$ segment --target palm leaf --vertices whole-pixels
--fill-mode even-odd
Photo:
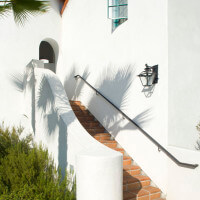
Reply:
[[[29,16],[43,13],[47,11],[49,6],[47,1],[29,0],[13,0],[12,6],[14,17],[15,22],[18,24],[23,25],[25,21],[27,21]]]
[[[0,7],[0,17],[6,16],[11,10],[12,8],[12,4],[10,3],[6,4],[2,4],[1,2]]]
[[[6,4],[0,6],[0,14],[3,15],[4,15],[9,12],[12,8],[14,16],[15,23],[21,25],[22,25],[27,21],[30,16],[31,15],[35,15],[44,13],[48,11],[49,7],[49,3],[48,1],[32,0],[8,0]]]

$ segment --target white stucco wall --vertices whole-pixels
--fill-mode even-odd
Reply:
[[[168,174],[167,195],[167,200],[174,200],[181,199],[185,200],[192,199],[199,199],[200,191],[199,192],[200,178],[200,166],[195,169],[191,169],[180,167],[175,164],[171,162],[168,162]],[[187,163],[199,164],[200,162],[199,152],[175,147],[168,147],[168,148],[174,155],[178,157],[183,161]]]
[[[200,25],[199,21],[200,15],[199,10],[200,2],[197,0],[186,1],[170,0],[169,5],[168,17],[169,23],[169,144],[176,147],[180,147],[192,150],[195,150],[196,142],[198,137],[198,133],[196,129],[196,126],[200,120],[200,107],[199,103],[200,99],[200,92],[199,87],[200,81],[199,77],[200,69],[199,57],[200,53]]]
[[[23,113],[24,115],[23,95],[12,82],[18,82],[17,79],[21,79],[24,68],[29,63],[31,59],[39,59],[39,46],[41,41],[46,39],[50,42],[53,47],[58,59],[58,54],[61,54],[58,51],[58,46],[60,43],[61,25],[61,19],[57,2],[58,1],[52,0],[51,4],[52,6],[48,13],[28,18],[30,19],[26,22],[24,26],[17,26],[14,21],[12,14],[6,17],[0,18],[0,25],[1,29],[0,34],[0,89],[1,93],[0,108],[0,121],[4,120],[6,124],[12,125],[14,124],[19,125],[24,120]]]
[[[34,127],[34,139],[38,144],[41,143],[46,147],[51,154],[55,162],[61,169],[62,174],[64,175],[66,168],[72,168],[76,175],[76,182],[77,200],[86,200],[90,199],[101,200],[122,200],[122,184],[123,172],[122,167],[123,161],[123,157],[121,153],[113,150],[100,143],[89,134],[82,126],[76,117],[71,107],[65,92],[64,88],[59,79],[54,73],[49,70],[38,68],[37,61],[33,61],[27,66],[24,87],[25,85],[24,94],[25,92],[26,112],[27,116],[35,119]],[[34,116],[33,118],[32,111],[34,109]]]
[[[101,91],[105,96],[111,100],[127,114],[130,118],[134,119],[153,137],[166,147],[167,143],[167,135],[168,131],[167,124],[167,100],[168,102],[167,91],[167,6],[166,1],[154,0],[149,1],[143,0],[129,1],[129,12],[128,20],[111,33],[111,22],[107,17],[107,2],[99,0],[95,1],[89,0],[74,0],[69,2],[63,16],[62,27],[63,25],[62,38],[62,49],[65,56],[63,60],[64,64],[58,68],[58,75],[65,86],[65,89],[69,98],[81,100],[90,110],[95,116],[116,138],[116,139],[152,179],[165,193],[166,189],[166,156],[158,152],[156,147],[136,129],[125,120],[103,100],[92,92],[86,85],[81,82],[76,83],[73,76],[77,74],[83,75],[87,80],[91,84]],[[156,86],[153,94],[150,98],[146,98],[144,93],[142,92],[143,88],[137,75],[143,70],[146,63],[150,65],[159,64],[159,82]]]
[[[199,10],[200,3],[198,0],[186,1],[170,0],[168,4],[168,21],[169,27],[168,32],[169,50],[168,48],[169,56],[169,78],[168,82],[169,104],[169,113],[168,118],[169,123],[168,142],[170,146],[169,150],[175,155],[185,162],[197,164],[200,163],[199,157],[199,152],[195,150],[196,142],[198,138],[198,133],[196,129],[196,126],[200,118],[200,108],[199,103],[200,97],[199,82],[200,84],[199,75],[199,70],[200,36],[199,19],[200,15]],[[199,172],[200,168],[190,169],[180,168],[172,163],[168,163],[168,185],[167,187],[168,199],[172,200],[183,199],[185,200],[190,199],[198,199],[200,195],[199,188],[200,181]]]
[[[167,2],[154,0],[129,1],[129,12],[128,20],[111,33],[111,21],[106,18],[107,14],[106,3],[102,1],[83,0],[83,1],[74,0],[69,2],[63,17],[63,51],[65,55],[64,65],[58,69],[59,76],[65,85],[65,89],[69,98],[81,100],[116,139],[159,187],[163,190],[169,200],[195,198],[199,195],[198,188],[194,189],[199,183],[198,168],[194,170],[182,168],[176,165],[162,153],[158,153],[157,148],[136,129],[125,120],[100,97],[95,94],[83,82],[74,80],[73,76],[80,73],[88,82],[98,89],[109,99],[124,111],[130,118],[135,120],[140,125],[154,138],[169,150],[181,162],[199,164],[199,152],[193,152],[198,134],[195,127],[199,119],[198,104],[199,97],[198,82],[198,66],[199,40],[199,28],[198,24],[199,14],[198,10],[199,4],[198,0],[188,1],[171,1]],[[150,65],[159,64],[159,81],[155,88],[153,95],[149,98],[145,98],[139,78],[135,76],[142,71],[145,63]],[[189,177],[190,185],[184,177]],[[175,149],[171,146],[181,147]],[[181,194],[181,190],[186,191]],[[66,86],[70,83],[70,87]]]
[[[82,101],[114,137],[128,153],[142,168],[148,175],[167,195],[168,200],[187,199],[196,199],[200,195],[198,190],[199,180],[199,168],[194,170],[181,168],[177,166],[165,156],[162,152],[158,152],[156,147],[136,129],[124,119],[100,97],[95,94],[84,84],[80,80],[76,81],[73,76],[80,73],[88,82],[98,89],[109,99],[124,111],[129,117],[133,119],[153,137],[164,146],[181,161],[196,164],[200,163],[199,158],[199,152],[194,151],[195,144],[198,136],[195,127],[200,118],[198,103],[200,95],[199,90],[198,61],[200,38],[199,19],[200,15],[198,10],[199,4],[198,0],[186,1],[171,0],[167,2],[163,0],[141,0],[129,1],[129,12],[128,20],[111,33],[111,22],[107,17],[107,2],[99,0],[70,0],[63,15],[61,29],[61,19],[55,1],[53,1],[53,9],[47,14],[31,18],[24,27],[17,27],[11,16],[0,20],[0,45],[0,70],[0,89],[1,93],[0,108],[0,120],[10,124],[17,124],[23,121],[23,115],[26,111],[23,101],[23,96],[13,84],[23,71],[25,66],[30,60],[39,56],[39,43],[45,39],[51,43],[56,53],[57,73],[65,87],[69,99],[77,99]],[[137,75],[142,71],[146,63],[150,65],[159,64],[159,81],[151,97],[146,98]],[[37,135],[36,140],[43,140],[48,146],[52,153],[58,154],[59,149],[55,150],[55,141],[65,142],[65,138],[58,139],[58,135],[49,135],[46,141],[45,135]],[[60,152],[65,152],[61,147]],[[67,161],[60,158],[62,162]]]

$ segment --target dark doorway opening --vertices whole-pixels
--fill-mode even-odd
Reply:
[[[44,68],[49,69],[55,73],[55,54],[53,48],[48,42],[44,41],[43,40],[40,44],[39,51],[39,59],[42,60],[46,60],[46,62],[44,64]]]
[[[39,55],[39,59],[45,59],[49,60],[49,63],[55,63],[55,56],[54,51],[52,47],[48,42],[44,41],[43,40],[40,44],[39,51],[40,52]]]

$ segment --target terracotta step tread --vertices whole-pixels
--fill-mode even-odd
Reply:
[[[80,105],[74,104],[76,105],[71,105],[72,108],[77,109],[75,108],[84,109],[85,111],[86,107],[82,105]]]
[[[131,165],[133,166],[130,170],[130,166],[129,168],[125,170],[124,168],[123,171],[123,175],[124,177],[129,176],[133,176],[142,174],[141,173],[141,168],[139,166]],[[125,168],[127,165],[124,166],[124,167]]]
[[[130,190],[126,191],[130,193],[133,194],[133,197],[140,197],[145,196],[149,196],[149,192],[141,188],[142,189],[138,189],[130,191],[128,191]]]
[[[133,170],[129,170],[127,171],[123,170],[123,175],[124,177],[128,176],[132,175],[130,176],[140,175],[141,173],[141,169],[137,169]]]
[[[167,199],[159,198],[157,199],[154,200],[165,200]]]
[[[78,114],[84,116],[86,115],[91,116],[91,113],[87,110],[73,110],[75,114]]]
[[[104,145],[112,149],[117,147],[117,143],[101,143]],[[127,162],[126,160],[122,162],[124,163],[122,164],[124,165],[126,164],[123,162]],[[129,159],[128,161],[129,162]]]
[[[124,151],[124,149],[122,148],[115,148],[112,150],[119,151]]]
[[[147,197],[144,199],[153,199],[151,200],[155,199],[156,200],[157,198],[155,194],[156,193],[158,192],[154,192],[150,193],[146,188],[150,188],[153,186],[147,186],[149,187],[140,188],[142,189],[129,190],[127,191],[131,197],[132,198],[143,197]],[[160,196],[160,192],[159,194],[156,195],[159,196]],[[131,195],[130,194],[133,194],[133,196]]]
[[[117,151],[123,154],[124,156],[125,152],[123,148],[113,148],[113,150]]]
[[[114,140],[101,140],[103,141],[99,141],[102,143],[118,143]],[[127,158],[126,157],[126,159],[127,159]]]
[[[124,168],[122,169],[127,170],[133,170],[140,169],[140,167],[135,165],[127,165],[122,167]]]
[[[98,129],[104,131],[105,131],[105,128],[103,127],[93,127],[89,128],[85,128],[88,129]],[[103,131],[102,133],[104,133]]]
[[[129,192],[125,191],[124,193],[123,191],[123,200],[130,200],[136,197],[135,196],[135,195]]]
[[[92,115],[88,113],[84,113],[83,111],[73,111],[79,120],[79,117],[85,117],[83,116],[87,117],[90,117]]]
[[[102,127],[100,123],[98,122],[92,121],[94,122],[83,122],[81,123],[84,127],[89,128],[101,128]]]
[[[110,136],[93,136],[96,140],[100,141],[105,140],[110,140]]]
[[[146,176],[140,175],[137,175],[133,176],[125,176],[123,179],[123,184],[126,184],[138,182],[150,180],[150,178]]]
[[[151,194],[161,192],[161,190],[159,188],[151,186],[147,186],[147,187],[142,188],[147,191]]]
[[[105,131],[105,129],[100,127],[101,128],[86,128],[87,131],[92,135],[96,133],[103,133],[101,132]]]
[[[123,160],[131,160],[131,157],[129,156],[123,156]]]
[[[96,122],[94,117],[92,115],[90,116],[79,116],[78,119],[79,121],[86,122]]]
[[[132,193],[137,194],[142,191],[142,193],[146,195],[150,195],[156,193],[160,193],[161,192],[160,189],[157,188],[152,186],[146,186],[148,187],[144,187],[140,189],[132,190],[128,190],[128,192]]]
[[[79,101],[73,101],[71,100],[69,101],[71,105],[81,105],[81,102]]]
[[[76,104],[76,101],[75,104],[71,103],[73,104],[70,103],[72,107],[84,107],[85,109],[85,106],[81,105],[83,104],[79,105],[78,104],[80,103]]]
[[[108,133],[94,133],[90,135],[94,136],[110,136],[110,134]]]
[[[89,124],[101,125],[98,121],[88,121],[90,122],[86,121],[81,123],[84,125],[91,125]]]

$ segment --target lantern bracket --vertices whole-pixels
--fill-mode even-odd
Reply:
[[[158,65],[153,66],[151,67],[153,72],[154,74],[155,72],[155,78],[153,82],[153,84],[157,84],[158,82]]]

